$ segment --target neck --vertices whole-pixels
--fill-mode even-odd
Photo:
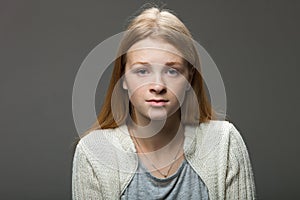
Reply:
[[[175,113],[164,121],[164,120],[151,121],[150,123],[145,126],[142,126],[138,123],[129,125],[130,132],[132,137],[136,140],[138,140],[138,142],[143,148],[145,152],[150,152],[155,151],[163,147],[167,147],[166,151],[167,150],[171,150],[175,147],[178,148],[178,144],[184,139],[184,129],[182,124],[178,113]]]

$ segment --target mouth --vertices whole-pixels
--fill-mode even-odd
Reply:
[[[170,100],[160,99],[149,99],[151,100],[146,100],[146,102],[153,106],[162,106],[166,105],[169,101]]]

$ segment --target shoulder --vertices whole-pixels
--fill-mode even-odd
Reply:
[[[204,133],[206,134],[210,133],[211,134],[217,133],[223,135],[223,134],[227,134],[229,129],[233,124],[232,123],[228,121],[218,120],[210,120],[210,121],[202,123],[199,125],[199,129]]]
[[[85,199],[87,194],[101,198],[106,199],[110,196],[119,194],[119,188],[118,179],[119,175],[116,171],[124,170],[124,167],[120,167],[120,162],[124,162],[126,167],[130,169],[126,171],[132,170],[132,166],[128,167],[127,163],[120,159],[118,163],[119,157],[126,159],[121,150],[116,147],[118,143],[114,133],[118,130],[108,129],[104,129],[102,130],[96,130],[91,132],[85,136],[81,138],[76,147],[73,160],[72,178],[73,198],[76,199]],[[111,190],[106,190],[107,188],[111,188]]]
[[[122,148],[124,141],[130,139],[127,129],[127,125],[123,125],[116,128],[104,129],[100,129],[94,130],[89,133],[81,138],[78,144],[78,146],[83,146],[86,148],[93,149],[102,148],[110,146],[114,146],[120,148]]]
[[[244,140],[240,132],[236,126],[232,123],[227,121],[210,121],[209,123],[203,124],[199,127],[202,140],[204,140],[207,145],[207,149],[213,149],[214,153],[221,154],[229,159],[236,164],[245,162],[244,159],[249,157],[248,150]]]
[[[210,121],[205,123],[201,123],[197,128],[196,135],[196,142],[201,150],[203,156],[204,156],[213,152],[218,153],[224,152],[228,152],[230,148],[231,149],[235,149],[238,148],[245,149],[246,147],[241,135],[238,130],[233,123],[232,123],[228,121],[222,121],[212,120]]]
[[[75,148],[73,162],[88,162],[92,164],[93,163],[98,162],[100,156],[101,157],[103,158],[102,154],[103,152],[107,152],[109,148],[107,144],[110,144],[109,140],[114,140],[108,136],[113,135],[114,129],[102,129],[100,130],[94,130],[82,137],[80,139]]]
[[[210,121],[203,123],[202,123],[197,127],[196,136],[197,140],[203,144],[204,146],[208,146],[210,147],[215,146],[223,142],[228,139],[230,134],[230,130],[233,125],[233,124],[227,121],[210,120]]]
[[[225,140],[229,140],[233,139],[241,142],[242,138],[239,131],[238,130],[234,124],[228,121],[222,121],[212,120],[210,121],[205,123],[201,123],[198,128],[199,128],[200,131],[198,132],[202,135],[204,135],[202,137],[214,138],[218,140],[225,139]]]
[[[203,147],[199,147],[200,151],[199,155],[203,155],[201,161],[207,165],[198,167],[206,173],[202,174],[209,184],[211,194],[218,194],[214,189],[215,185],[221,185],[225,186],[223,195],[227,196],[230,199],[255,199],[255,189],[254,176],[248,151],[244,141],[238,129],[233,123],[226,121],[211,121],[208,123],[200,125],[198,133],[200,140],[202,140]],[[215,182],[213,177],[215,177],[218,176],[219,183]],[[204,166],[209,166],[208,169]]]
[[[91,164],[99,165],[100,164],[107,165],[107,163],[116,162],[122,157],[125,158],[129,149],[132,153],[133,148],[132,147],[133,144],[129,135],[128,134],[127,127],[124,125],[113,129],[101,129],[93,131],[81,138],[77,145],[75,150],[74,159],[79,155],[83,155]],[[115,163],[111,164],[114,165]]]

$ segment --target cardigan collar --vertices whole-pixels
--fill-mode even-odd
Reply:
[[[198,131],[199,127],[200,126],[197,126],[185,125],[185,129],[184,133],[185,137],[184,144],[184,151],[186,155],[192,154],[195,151],[196,147],[196,139],[195,139],[197,131]],[[117,130],[121,145],[124,151],[128,152],[129,153],[135,153],[137,152],[134,144],[131,138],[128,129],[128,127],[125,123],[117,128]]]

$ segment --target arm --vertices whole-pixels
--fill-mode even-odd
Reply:
[[[226,178],[226,192],[225,190],[226,199],[238,199],[247,200],[256,198],[255,193],[255,186],[254,177],[249,156],[246,146],[241,136],[236,128],[231,123],[230,130],[230,140],[228,156],[228,168]]]
[[[76,148],[73,160],[72,181],[72,199],[74,200],[95,199],[102,199],[100,191],[100,187],[99,182],[95,173],[90,163],[87,158],[83,148],[79,143]]]

